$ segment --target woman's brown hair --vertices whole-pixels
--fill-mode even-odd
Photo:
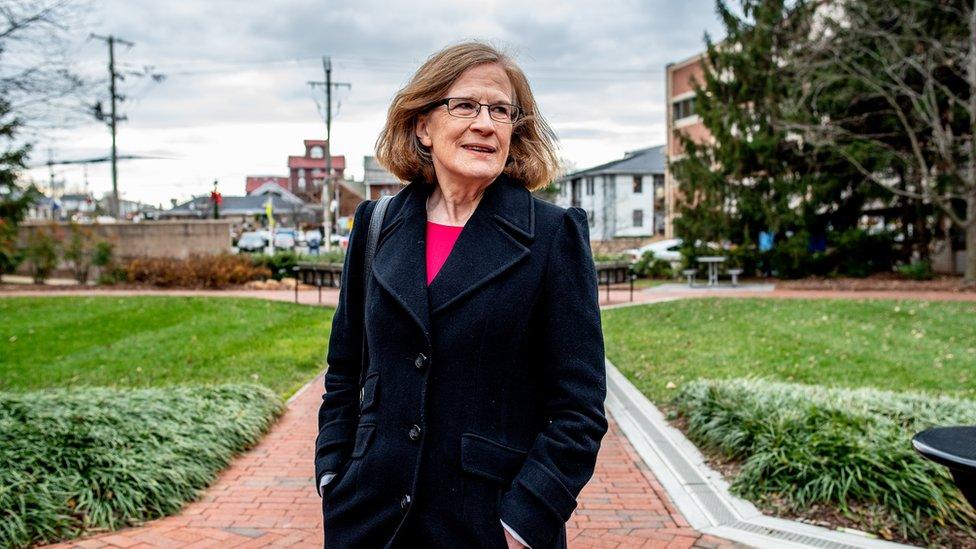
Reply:
[[[418,69],[408,84],[396,94],[388,111],[386,124],[376,142],[376,158],[382,165],[401,180],[433,182],[436,178],[429,149],[420,143],[415,133],[415,126],[419,115],[425,112],[433,102],[442,99],[456,79],[468,69],[479,64],[496,63],[502,67],[511,82],[514,94],[513,102],[522,109],[522,116],[515,122],[507,161],[503,173],[521,181],[530,191],[546,186],[558,176],[559,165],[555,150],[556,135],[538,112],[538,108],[525,75],[509,56],[484,42],[470,41],[446,47],[433,55]]]

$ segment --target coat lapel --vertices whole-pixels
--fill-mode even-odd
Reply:
[[[451,305],[506,271],[530,253],[528,247],[522,242],[534,239],[534,218],[530,192],[520,184],[503,175],[487,187],[477,208],[467,222],[445,263],[429,287],[430,310],[433,315]]]
[[[404,199],[396,214],[390,219],[385,219],[372,265],[372,271],[379,284],[403,306],[429,339],[430,333],[430,317],[426,284],[425,244],[426,230],[426,198],[434,187],[415,181],[402,190],[393,200]],[[389,211],[394,211],[392,202]]]
[[[433,187],[416,181],[402,190],[397,197],[403,199],[397,213],[384,222],[372,268],[378,283],[396,299],[429,338],[431,325],[430,316],[444,309],[506,271],[530,253],[526,244],[534,238],[534,213],[531,194],[520,184],[503,175],[487,187],[481,201],[461,232],[448,258],[428,289],[426,285],[426,200]]]

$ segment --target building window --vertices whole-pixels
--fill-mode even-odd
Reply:
[[[642,194],[642,176],[638,175],[633,175],[633,185],[632,190],[634,194]]]
[[[679,101],[673,103],[673,120],[679,120],[683,118],[689,117],[695,114],[694,96],[686,99]]]
[[[587,177],[585,183],[586,195],[591,196],[594,194],[594,177]]]
[[[632,227],[643,227],[643,217],[644,211],[641,209],[634,209],[633,213]]]
[[[589,227],[593,227],[595,222],[594,216],[594,212],[589,210],[583,210],[586,212],[587,216],[588,225]]]
[[[654,217],[653,221],[654,225],[653,230],[656,234],[664,235],[665,230],[666,205],[665,200],[665,179],[664,174],[653,174],[653,205]]]

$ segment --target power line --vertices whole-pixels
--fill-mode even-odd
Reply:
[[[524,68],[535,79],[598,81],[606,81],[627,77],[638,80],[664,75],[664,68],[604,67],[569,67],[525,64]],[[276,69],[304,65],[320,59],[299,57],[271,60],[205,64],[196,68],[180,62],[182,68],[166,71],[167,75],[180,76],[198,76],[264,68]],[[365,69],[373,72],[398,73],[414,71],[422,62],[401,58],[385,58],[346,56],[331,56],[338,66],[349,69]]]

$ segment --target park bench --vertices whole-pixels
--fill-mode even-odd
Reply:
[[[732,281],[732,285],[733,287],[737,286],[738,282],[738,276],[742,274],[743,270],[739,268],[728,269],[728,273],[731,275]]]

